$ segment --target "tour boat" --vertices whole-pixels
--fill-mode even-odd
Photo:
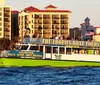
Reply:
[[[41,65],[46,66],[51,65],[60,67],[65,66],[86,66],[90,65],[90,66],[94,65],[95,66],[99,66],[100,64],[100,42],[88,41],[69,40],[52,39],[35,38],[26,38],[19,44],[15,46],[19,47],[20,45],[20,49],[18,50],[11,50],[7,52],[7,57],[5,58],[0,58],[1,60],[1,66],[43,66]],[[73,64],[68,64],[68,62],[72,63]],[[95,65],[93,64],[96,63]],[[84,62],[86,63],[83,63]]]

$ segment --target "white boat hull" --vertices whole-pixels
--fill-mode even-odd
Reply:
[[[69,60],[82,61],[93,61],[100,62],[100,55],[96,55],[82,54],[52,54],[52,55],[48,53],[48,55],[47,53],[45,58],[48,58],[62,60]],[[52,56],[52,57],[51,58],[51,56]]]

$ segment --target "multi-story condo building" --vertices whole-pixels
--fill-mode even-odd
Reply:
[[[56,9],[56,7],[52,5],[50,5],[44,8],[46,9],[42,10],[41,10],[32,6],[26,8],[19,13],[19,34],[20,38],[23,38],[24,36],[25,29],[28,29],[26,28],[30,29],[29,32],[30,37],[32,37],[33,34],[37,34],[38,33],[40,37],[45,38],[51,38],[53,36],[58,36],[67,37],[69,34],[69,16],[71,12],[72,11],[66,10],[60,10]]]
[[[4,0],[0,0],[0,38],[7,38],[11,39],[11,11],[9,6],[5,6],[5,1]]]

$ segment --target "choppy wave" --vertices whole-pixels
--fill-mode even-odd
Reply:
[[[12,67],[14,68],[0,68],[0,85],[100,85],[100,67],[77,67],[61,68],[53,68],[39,67],[31,68],[33,67],[29,68],[25,67],[21,68],[16,68]]]

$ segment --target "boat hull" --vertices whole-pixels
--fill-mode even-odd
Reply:
[[[58,59],[63,60],[69,60],[82,61],[91,61],[100,62],[100,55],[96,55],[88,54],[52,54],[52,58],[52,59],[56,59],[60,60]],[[51,55],[51,54],[48,54],[46,55],[47,57]]]
[[[60,60],[42,60],[32,59],[28,59],[22,58],[24,59],[20,58],[0,58],[0,67],[31,67],[42,66],[49,67],[47,66],[54,67],[67,67],[82,66],[100,66],[100,62],[93,62],[87,61],[89,62],[85,61],[74,61]]]

